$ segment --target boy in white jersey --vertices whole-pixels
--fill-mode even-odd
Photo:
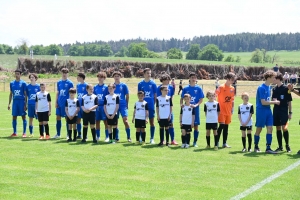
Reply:
[[[206,118],[206,140],[207,144],[206,149],[210,148],[210,132],[211,128],[213,130],[214,138],[214,149],[217,150],[218,150],[218,136],[217,131],[218,121],[218,117],[220,112],[220,108],[219,103],[214,99],[216,98],[215,93],[215,92],[211,90],[207,92],[206,96],[208,99],[208,100],[204,105],[204,110]]]
[[[96,95],[94,94],[93,93],[93,85],[89,84],[88,83],[87,88],[88,94],[84,95],[82,98],[82,102],[81,107],[83,111],[83,138],[81,142],[85,143],[86,141],[87,136],[88,124],[90,124],[90,127],[93,139],[93,143],[97,143],[98,141],[96,140],[95,123],[95,113],[96,109],[98,106],[98,99]]]
[[[251,152],[252,136],[251,134],[252,130],[252,116],[254,113],[253,105],[247,101],[249,101],[249,95],[247,92],[243,92],[241,97],[243,101],[243,104],[240,104],[238,108],[238,116],[240,123],[240,129],[242,132],[242,141],[243,147],[242,152],[246,152],[246,131],[247,129],[248,147],[248,152]]]
[[[40,89],[41,91],[36,94],[36,106],[35,106],[37,117],[38,115],[39,127],[40,135],[39,139],[44,139],[44,129],[46,133],[46,138],[47,140],[50,139],[49,129],[48,120],[49,122],[49,117],[51,114],[51,97],[49,92],[45,91],[45,84],[43,83],[40,84]]]
[[[138,98],[139,100],[135,103],[132,121],[132,123],[135,123],[136,133],[136,144],[139,144],[139,139],[141,134],[142,142],[143,146],[145,143],[146,134],[145,130],[146,126],[146,123],[148,123],[149,113],[148,104],[144,99],[145,94],[143,91],[139,91],[138,94]]]
[[[169,128],[171,117],[173,104],[172,102],[172,98],[169,96],[167,96],[168,91],[168,87],[166,86],[161,86],[160,89],[162,95],[157,97],[156,104],[157,119],[159,123],[160,127],[160,144],[159,142],[158,146],[163,146],[164,138],[164,129],[165,127],[166,142],[166,146],[169,146]]]
[[[184,99],[185,103],[183,107],[181,107],[180,116],[180,125],[182,134],[181,139],[182,137],[182,144],[181,148],[189,148],[190,140],[190,131],[191,133],[193,126],[194,128],[195,114],[195,110],[191,105],[190,100],[191,102],[191,97],[189,94],[185,94],[184,97]]]
[[[104,111],[106,115],[107,119],[108,131],[109,133],[110,143],[115,143],[117,135],[118,116],[119,105],[120,103],[120,99],[119,95],[115,94],[114,92],[116,88],[115,84],[109,84],[108,87],[109,94],[105,96],[104,103]]]
[[[78,113],[80,110],[80,106],[79,99],[75,98],[76,93],[76,89],[74,88],[70,88],[69,91],[69,99],[66,100],[65,107],[65,111],[67,116],[66,118],[68,125],[68,140],[66,141],[71,142],[72,140],[72,128],[73,130],[73,141],[75,142],[77,138],[77,121]]]

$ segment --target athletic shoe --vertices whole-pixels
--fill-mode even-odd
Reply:
[[[155,143],[154,139],[150,139],[150,144],[155,144]]]
[[[27,137],[25,132],[22,136],[22,138],[26,138]]]
[[[163,146],[163,142],[161,142],[157,145],[159,146]]]
[[[34,137],[34,136],[35,135],[31,134],[27,137],[31,138]]]
[[[79,139],[82,139],[81,135],[79,135],[75,138]]]
[[[286,145],[286,150],[289,154],[291,151],[291,149],[289,145]]]
[[[10,137],[17,137],[17,134],[16,133],[12,133],[14,134],[10,135]]]
[[[39,139],[39,140],[43,140],[44,138],[44,136],[40,136]]]
[[[111,140],[108,138],[107,138],[103,141],[108,142]]]
[[[222,147],[225,148],[231,148],[231,146],[229,146],[226,142],[225,145],[224,143]]]
[[[50,135],[46,135],[46,138],[44,139],[49,140],[50,139]]]
[[[145,146],[147,144],[144,142],[142,142],[142,146]]]
[[[140,144],[140,141],[136,141],[135,144],[138,145]]]
[[[248,152],[252,152],[251,148],[248,148]]]
[[[96,140],[99,141],[100,139],[100,137],[97,137]]]
[[[121,142],[119,141],[121,140],[117,139],[113,141],[115,141],[115,143]]]
[[[187,144],[186,143],[185,148],[189,148],[189,146],[191,145]]]
[[[55,139],[60,139],[60,136],[56,134],[54,137],[51,138]]]
[[[66,140],[69,140],[69,136],[66,136]]]
[[[171,143],[171,145],[178,145],[178,144],[174,139]]]
[[[186,144],[182,144],[181,147],[181,148],[185,148]]]
[[[87,140],[83,139],[82,138],[81,143],[86,143],[86,141]]]
[[[116,143],[115,140],[110,140],[110,141],[111,144],[115,144]]]
[[[72,140],[73,139],[69,138],[68,137],[67,142],[72,142]]]
[[[281,147],[279,147],[274,151],[278,152],[283,151],[283,148]]]
[[[273,149],[266,149],[265,153],[270,154],[277,154],[277,152],[272,150]]]
[[[218,146],[215,146],[214,149],[215,150],[217,151],[218,150]]]
[[[207,144],[206,149],[210,149],[211,148],[209,144],[208,146]]]
[[[254,147],[254,152],[258,153],[261,152],[259,148],[259,147],[255,148]]]
[[[193,143],[193,147],[198,147],[197,143]]]
[[[130,144],[132,142],[131,138],[128,138],[127,140]]]
[[[92,141],[94,142],[93,143],[97,144],[98,143],[97,139]]]
[[[300,155],[300,150],[296,153],[299,155]]]
[[[77,138],[75,138],[71,141],[76,142],[77,140]]]
[[[247,151],[245,147],[244,149],[243,147],[242,152],[246,152]]]

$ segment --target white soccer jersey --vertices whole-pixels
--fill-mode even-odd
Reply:
[[[87,95],[89,94],[85,95],[82,98],[82,104],[80,105],[84,106],[85,109],[89,109],[96,105],[98,105],[98,99],[96,95],[95,94]],[[93,110],[91,111],[94,112],[97,110],[95,109]]]
[[[71,99],[67,99],[66,102],[65,107],[69,108],[68,109],[68,112],[70,116],[73,116],[75,113],[78,107],[80,107],[79,100],[76,98],[72,99],[74,100]],[[77,114],[76,115],[77,117]]]
[[[45,112],[49,111],[49,103],[47,102],[51,102],[51,98],[49,93],[45,91],[46,92],[38,92],[36,95],[36,101],[38,104],[37,108],[37,112]]]
[[[141,102],[137,101],[139,102],[136,102],[134,107],[135,111],[135,119],[145,120],[146,118],[146,112],[148,109],[148,103],[145,101]]]
[[[117,114],[118,110],[117,110],[115,114],[114,111],[115,111],[117,104],[121,103],[120,102],[119,97],[117,94],[112,94],[114,95],[106,95],[104,100],[104,104],[106,107],[107,113],[110,115]]]
[[[170,107],[173,106],[171,97],[169,96],[164,96],[166,97],[160,96],[158,97],[157,98],[156,103],[156,107],[160,108],[159,109],[159,115],[160,119],[168,119],[170,117],[171,113]]]
[[[242,104],[240,104],[238,110],[238,115],[239,113],[241,117],[241,121],[243,122],[246,122],[250,115],[250,114],[254,114],[254,109],[252,104],[248,103],[246,105]],[[252,126],[252,116],[251,118],[247,125],[245,126]],[[241,123],[240,125],[242,125]]]
[[[218,112],[220,112],[220,107],[218,102],[216,101],[212,101],[214,102],[206,102],[204,105],[204,111],[206,114],[206,123],[218,123]]]
[[[192,125],[193,117],[194,114],[195,116],[195,109],[190,106],[184,105],[183,109],[182,107],[180,113],[182,116],[182,122],[180,122],[184,125]]]

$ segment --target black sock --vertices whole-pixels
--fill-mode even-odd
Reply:
[[[169,128],[165,129],[166,138],[166,142],[169,143],[169,129],[167,129]]]
[[[186,140],[186,135],[183,136],[182,134],[181,137],[182,144],[185,144],[186,143],[185,138]]]
[[[39,125],[39,128],[40,136],[43,136],[43,125]]]
[[[73,130],[73,140],[76,141],[77,135],[77,129]]]
[[[49,126],[50,125],[46,124],[44,126],[46,134],[47,135],[49,135]]]
[[[284,132],[283,135],[286,145],[289,145],[289,134],[288,130]]]
[[[228,133],[228,124],[226,124],[224,125],[223,136],[223,144],[227,143]]]
[[[251,149],[252,141],[252,135],[251,134],[247,134],[248,142],[248,149]]]
[[[140,132],[136,132],[136,140],[138,143],[140,136]]]
[[[206,141],[208,146],[210,146],[210,136],[206,136]]]
[[[186,134],[186,142],[189,146],[190,142],[190,134]]]
[[[142,141],[145,142],[146,134],[146,132],[142,132],[141,135]]]
[[[224,128],[224,124],[219,124],[219,126],[217,130],[218,136],[217,140],[218,138],[217,142],[218,141],[217,143],[219,143],[219,141],[222,131]]]
[[[112,140],[112,133],[109,133],[109,139]]]
[[[279,147],[280,148],[282,148],[282,134],[281,130],[277,130],[277,139]]]
[[[163,143],[164,137],[164,128],[160,128],[160,143]]]
[[[214,140],[215,146],[218,146],[218,135],[214,135]]]
[[[113,128],[113,140],[116,140],[117,132],[117,128]]]
[[[68,134],[69,140],[72,140],[72,130],[68,130]]]
[[[88,127],[87,129],[87,127],[83,127],[83,140],[86,140],[87,136]]]
[[[246,137],[243,137],[242,135],[242,140],[243,148],[246,148]]]
[[[92,138],[93,136],[93,141],[97,140],[96,139],[96,137],[95,128],[91,128]]]

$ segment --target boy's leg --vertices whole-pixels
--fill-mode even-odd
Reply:
[[[281,126],[276,126],[276,135],[278,144],[278,148],[274,151],[283,151],[282,139],[282,135]]]
[[[103,120],[103,121],[105,128],[105,135],[106,137],[105,142],[109,142],[109,133],[108,129],[107,120]]]
[[[241,137],[242,141],[243,148],[242,152],[245,152],[246,150],[246,130],[244,129],[240,132],[242,132],[242,139]]]
[[[198,125],[200,125],[200,118],[199,107],[196,107],[195,110],[195,114],[194,129],[194,140],[193,145],[194,147],[198,147],[197,142],[199,135]]]
[[[175,140],[175,133],[173,125],[174,116],[172,112],[169,126],[169,131],[171,139],[171,144],[174,145],[178,145],[178,144]]]
[[[165,127],[166,143],[166,146],[169,146],[169,127]]]
[[[29,117],[29,130],[31,137],[33,134],[33,118],[31,117]]]
[[[181,129],[182,135],[181,136],[182,146],[180,147],[184,148],[186,144],[186,133],[185,129]]]
[[[155,128],[154,117],[155,119],[155,110],[149,110],[149,114],[150,130],[150,144],[155,144],[154,140]]]
[[[52,138],[60,138],[61,130],[61,125],[62,127],[61,119],[60,110],[58,107],[56,110],[56,130],[57,134]]]
[[[72,127],[73,124],[68,124],[68,140],[66,141],[71,142],[72,140],[72,129],[73,125]]]
[[[266,142],[266,152],[268,153],[272,153],[269,151],[273,151],[271,150],[272,138],[272,131],[273,127],[271,126],[267,126]]]
[[[26,132],[27,124],[26,115],[24,115],[22,116],[23,124],[23,136],[21,137],[26,137]]]
[[[140,128],[136,128],[136,143],[139,143],[140,137],[140,133],[141,129]]]
[[[206,129],[206,137],[207,147],[205,148],[210,148],[210,129]]]
[[[247,134],[248,142],[248,152],[251,152],[252,138],[251,130],[248,130]]]
[[[97,140],[100,140],[100,120],[97,119],[97,114],[96,117],[96,134]]]
[[[13,134],[10,136],[16,136],[17,134],[17,116],[13,116],[12,123],[13,130]]]
[[[78,134],[78,138],[76,139],[81,139],[81,132],[82,128],[81,119],[83,116],[83,112],[81,106],[77,116],[77,121],[76,125]]]
[[[39,122],[39,128],[40,138],[38,139],[44,139],[43,128],[43,122]]]
[[[217,150],[218,150],[218,136],[217,129],[213,129],[214,137],[214,149]]]
[[[77,138],[77,124],[73,124],[73,141],[76,142]]]
[[[97,143],[98,142],[96,136],[95,124],[92,124],[90,122],[91,134],[92,132],[93,143]],[[95,123],[95,119],[94,122]]]
[[[162,146],[163,145],[164,137],[164,127],[160,126],[160,144],[159,142],[158,146]]]
[[[123,116],[123,121],[126,131],[127,137],[127,141],[130,142],[131,142],[130,131],[130,127],[128,122],[128,118],[126,115],[124,118]]]

